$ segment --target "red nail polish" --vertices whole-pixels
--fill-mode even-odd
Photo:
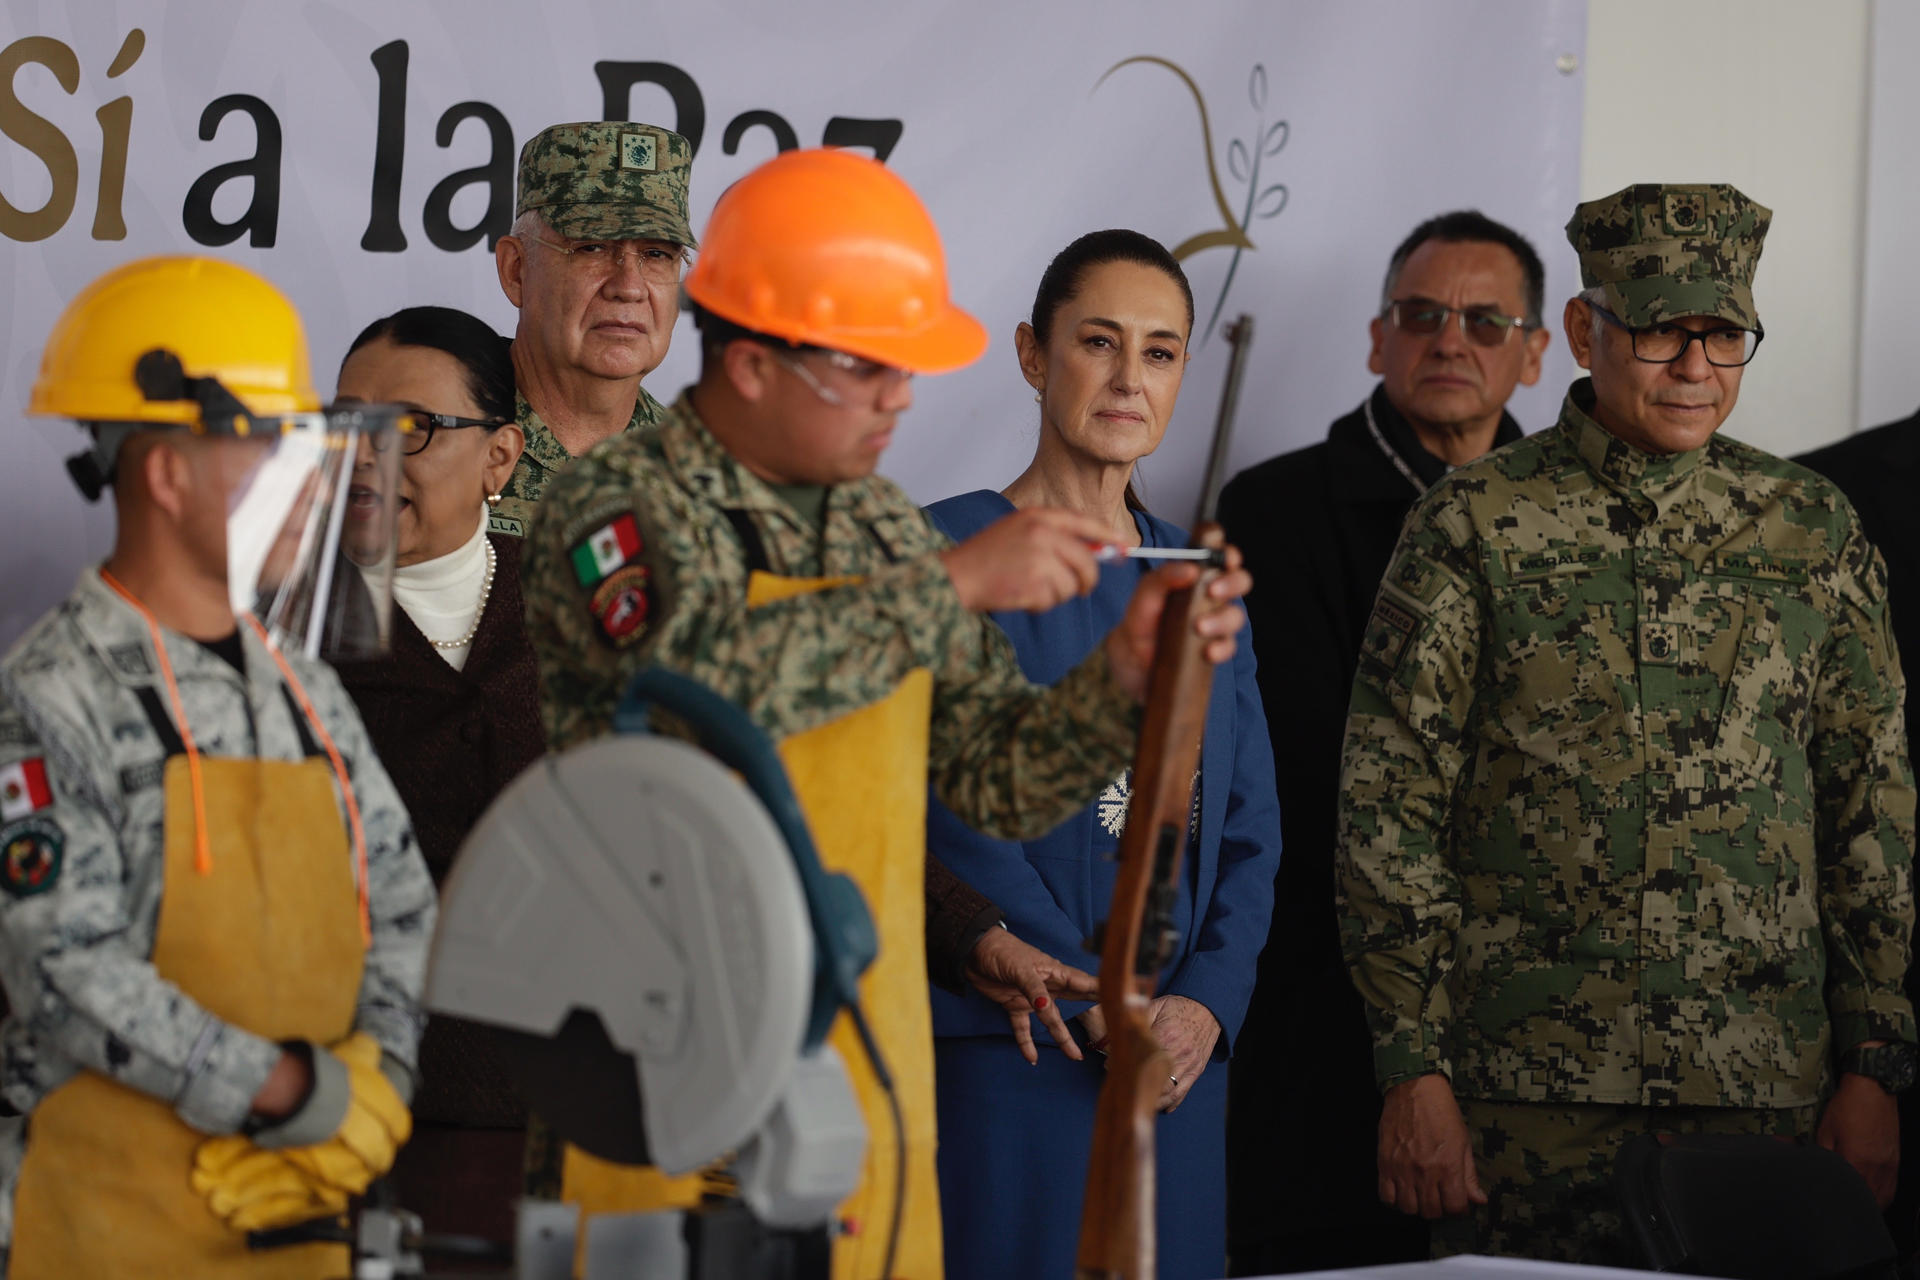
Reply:
[[[1040,996],[1034,1001],[1036,1010],[1043,1010],[1048,1007],[1049,1002],[1048,998],[1044,996]]]

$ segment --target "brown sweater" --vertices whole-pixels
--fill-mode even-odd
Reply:
[[[337,668],[411,817],[416,838],[436,884],[443,883],[461,843],[495,796],[544,751],[534,659],[524,631],[519,573],[520,539],[489,535],[497,557],[491,594],[463,669],[452,668],[400,608],[394,610],[390,652],[378,660],[340,664]],[[432,1017],[420,1048],[420,1089],[413,1108],[420,1123],[488,1128],[520,1128],[526,1112],[485,1028],[453,1018]]]

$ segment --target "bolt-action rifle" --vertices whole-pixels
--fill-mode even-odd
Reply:
[[[1176,940],[1172,922],[1213,673],[1193,623],[1206,608],[1205,587],[1217,575],[1225,538],[1216,524],[1197,527],[1193,544],[1217,552],[1197,583],[1168,595],[1149,677],[1144,723],[1134,759],[1132,799],[1118,851],[1120,866],[1110,911],[1097,936],[1100,950],[1099,997],[1108,1035],[1107,1073],[1098,1101],[1077,1258],[1077,1280],[1151,1280],[1155,1274],[1155,1124],[1159,1101],[1171,1074],[1171,1060],[1159,1047],[1149,1021],[1149,1005]]]

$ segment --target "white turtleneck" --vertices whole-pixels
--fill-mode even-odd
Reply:
[[[486,517],[484,506],[473,534],[461,547],[441,557],[394,569],[393,597],[429,641],[450,641],[467,634],[479,617],[480,596],[487,569]],[[435,645],[435,651],[457,670],[463,669],[471,645],[443,649]]]

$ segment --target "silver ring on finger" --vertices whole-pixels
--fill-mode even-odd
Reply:
[[[1179,1086],[1179,1078],[1175,1075],[1170,1075],[1170,1080],[1172,1085],[1176,1090]]]

